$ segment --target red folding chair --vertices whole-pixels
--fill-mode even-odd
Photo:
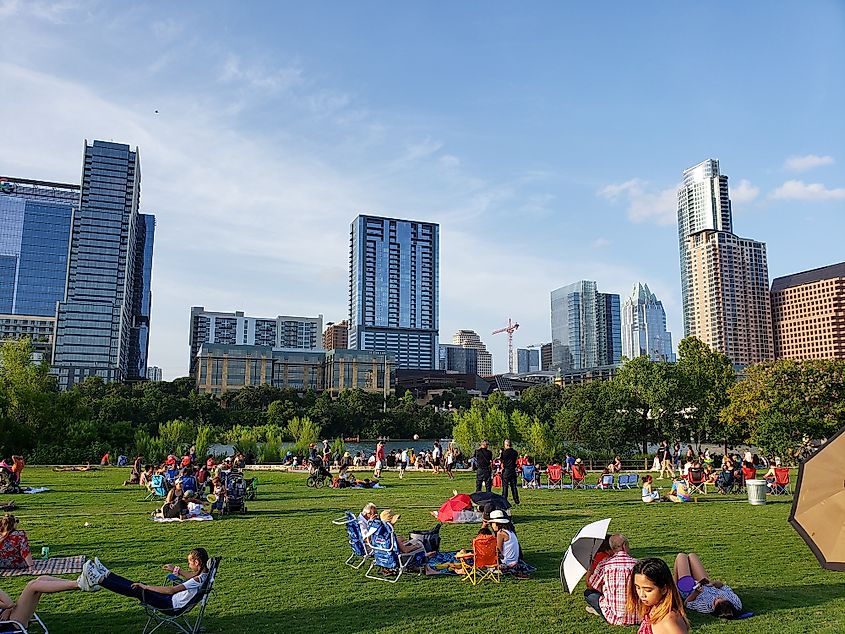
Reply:
[[[790,481],[790,475],[789,468],[783,467],[778,467],[774,468],[775,480],[770,484],[771,494],[791,494],[791,491],[789,487]]]
[[[546,474],[548,482],[548,488],[563,488],[563,469],[561,465],[557,464],[548,465]]]

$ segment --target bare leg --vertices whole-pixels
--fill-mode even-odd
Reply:
[[[698,581],[704,578],[709,578],[698,556],[694,553],[689,553],[688,557],[691,574],[696,581]]]
[[[674,577],[676,582],[680,579],[686,576],[691,576],[690,569],[690,564],[688,555],[684,553],[679,553],[676,557],[674,565]]]
[[[47,576],[41,576],[27,584],[20,596],[15,607],[10,616],[11,619],[27,625],[34,614],[42,594],[79,590],[76,580],[68,580]]]

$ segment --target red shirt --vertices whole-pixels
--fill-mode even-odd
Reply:
[[[646,613],[643,617],[641,624],[638,630],[637,634],[653,634],[649,613]]]
[[[16,530],[8,534],[4,539],[0,540],[0,568],[22,568],[29,567],[25,559],[30,556],[30,549],[26,533],[22,531]]]
[[[376,457],[377,461],[384,461],[385,455],[385,451],[383,445],[378,447],[376,453]]]
[[[629,580],[632,569],[638,561],[625,552],[621,551],[599,563],[589,579],[589,586],[603,592],[599,602],[602,612],[608,623],[615,625],[631,625],[640,622],[638,615],[628,613],[626,609],[626,600]]]

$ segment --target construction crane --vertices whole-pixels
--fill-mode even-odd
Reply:
[[[519,328],[519,324],[515,322],[512,322],[511,318],[508,318],[508,324],[506,327],[495,330],[492,333],[493,335],[506,332],[508,336],[508,360],[509,374],[513,374],[513,333]]]

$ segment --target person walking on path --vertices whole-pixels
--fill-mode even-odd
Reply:
[[[492,475],[491,468],[493,459],[493,455],[488,446],[489,444],[487,440],[482,440],[479,447],[474,453],[474,458],[476,466],[476,492],[481,491],[483,484],[487,493],[491,492],[492,484]]]
[[[385,457],[384,443],[381,441],[379,441],[376,448],[376,452],[375,457],[376,459],[374,471],[373,475],[376,479],[381,477],[381,471],[384,465]]]
[[[504,447],[501,453],[500,458],[502,465],[502,494],[507,501],[508,495],[508,488],[512,492],[514,504],[520,504],[518,492],[516,464],[519,457],[518,453],[512,448],[510,439],[504,440]]]
[[[672,464],[672,454],[667,440],[663,440],[658,450],[658,455],[661,465],[658,478],[664,479],[664,473],[668,474],[668,477],[674,479],[675,473]]]

